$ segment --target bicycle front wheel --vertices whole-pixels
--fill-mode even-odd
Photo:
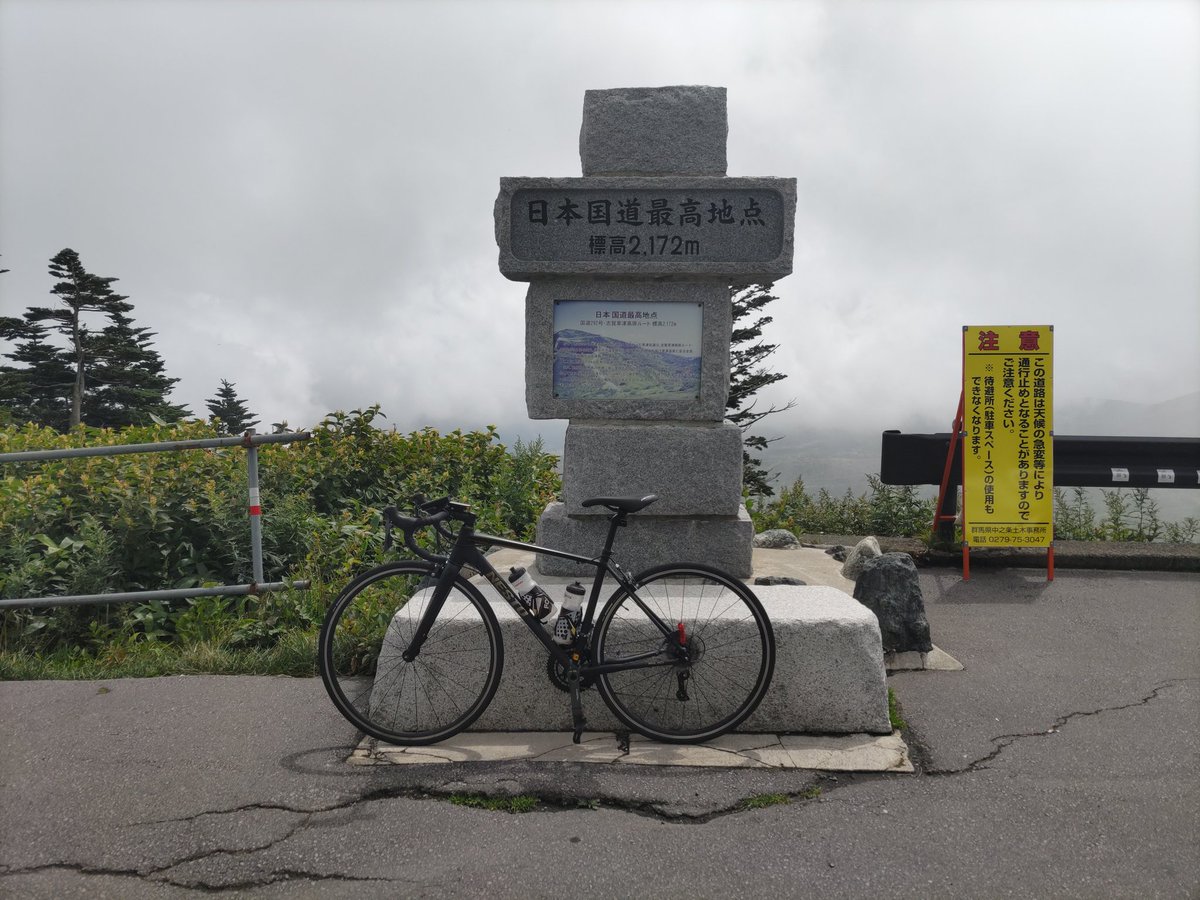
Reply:
[[[418,655],[408,661],[403,656],[432,597],[437,578],[432,565],[416,562],[397,562],[372,569],[351,582],[332,605],[323,624],[319,641],[319,667],[326,688],[337,709],[353,724],[368,735],[393,744],[416,745],[438,742],[466,728],[482,713],[496,692],[503,665],[503,647],[496,617],[479,591],[461,576],[455,582]]]
[[[601,695],[614,714],[631,728],[652,739],[672,743],[702,742],[732,730],[754,711],[767,690],[774,670],[775,646],[770,622],[759,600],[743,583],[720,571],[703,565],[664,565],[637,575],[633,594],[621,588],[608,600],[597,621],[593,645],[593,663],[606,665],[641,659],[639,667],[599,674],[596,681]]]

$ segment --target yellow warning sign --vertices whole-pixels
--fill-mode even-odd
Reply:
[[[1053,455],[1052,374],[1053,326],[963,326],[963,485],[964,541],[971,547],[1049,546],[1053,538]]]

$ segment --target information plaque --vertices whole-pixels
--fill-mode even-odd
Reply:
[[[699,397],[701,376],[703,323],[702,304],[590,300],[556,300],[554,309],[553,392],[555,399],[580,400],[693,400]]]

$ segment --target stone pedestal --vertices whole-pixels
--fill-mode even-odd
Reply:
[[[582,508],[582,502],[592,497],[608,495],[637,496],[656,493],[660,499],[637,516],[738,516],[743,507],[742,482],[741,430],[730,423],[572,422],[567,428],[563,464],[563,504],[568,515],[607,517],[609,511],[600,507]]]
[[[777,657],[772,684],[756,711],[737,730],[741,732],[890,734],[886,679],[878,622],[872,613],[841,590],[824,586],[755,587],[771,620],[776,638]],[[545,674],[546,653],[519,619],[483,579],[475,579],[499,618],[506,649],[505,670],[495,699],[471,729],[476,731],[567,730],[572,726],[567,695],[551,686]],[[582,695],[589,730],[617,729],[621,727],[594,689]],[[539,562],[539,580],[556,595],[563,589],[557,580],[543,577]]]
[[[743,506],[736,516],[650,516],[653,506],[629,518],[627,526],[617,534],[613,556],[627,572],[634,574],[652,566],[670,562],[696,562],[718,567],[739,578],[748,578],[751,574],[753,523]],[[609,525],[607,518],[593,515],[581,516],[567,515],[564,503],[551,503],[538,522],[537,540],[538,544],[590,557],[599,556]],[[537,562],[538,571],[549,575],[592,576],[594,568],[539,554]]]

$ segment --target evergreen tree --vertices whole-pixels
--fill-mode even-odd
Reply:
[[[751,454],[761,452],[775,439],[750,433],[750,429],[767,416],[792,408],[795,404],[793,400],[781,407],[773,405],[765,409],[758,409],[755,396],[759,390],[786,378],[786,374],[770,371],[763,364],[779,347],[761,341],[762,329],[773,321],[772,317],[759,314],[764,306],[778,297],[771,294],[773,283],[729,287],[733,310],[733,328],[731,342],[731,368],[726,420],[738,425],[743,433],[743,485],[752,495],[770,496],[775,493],[769,482],[769,474],[761,465],[761,457]]]
[[[165,365],[156,351],[152,349],[153,332],[146,328],[135,328],[130,318],[121,313],[114,313],[109,324],[89,341],[94,364],[89,379],[91,386],[84,405],[84,420],[91,425],[116,428],[147,423],[153,418],[174,421],[190,414],[186,407],[169,403],[165,398],[178,380],[164,375]]]
[[[58,280],[51,291],[63,304],[58,307],[29,307],[22,319],[0,318],[0,337],[16,345],[5,357],[23,365],[0,367],[0,397],[11,404],[15,421],[29,421],[63,430],[84,423],[102,428],[148,423],[154,416],[168,421],[189,414],[185,407],[167,403],[166,396],[178,380],[163,375],[163,362],[151,345],[152,333],[143,328],[134,328],[128,314],[133,308],[126,297],[116,294],[111,287],[116,278],[95,276],[84,269],[77,253],[68,247],[51,259],[49,273]],[[108,325],[98,330],[86,320],[98,314],[108,319]],[[53,332],[66,339],[66,350],[56,346],[47,339]]]
[[[8,420],[18,423],[33,422],[60,430],[66,429],[69,418],[69,396],[74,376],[64,354],[47,341],[47,329],[39,324],[29,322],[22,318],[0,317],[0,339],[15,344],[15,349],[6,356],[20,366],[0,366],[0,406],[6,411]]]
[[[258,424],[260,420],[252,418],[253,414],[248,409],[245,402],[237,397],[234,384],[222,379],[220,388],[215,397],[205,401],[212,416],[218,420],[218,432],[222,434],[241,434]]]

